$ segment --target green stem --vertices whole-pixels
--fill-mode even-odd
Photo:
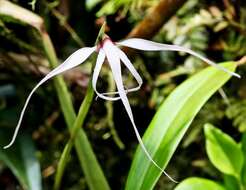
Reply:
[[[79,129],[76,136],[75,141],[75,146],[76,150],[80,163],[85,175],[86,180],[90,189],[92,190],[96,190],[100,189],[105,190],[109,190],[110,188],[100,166],[93,151],[88,139],[83,129]],[[73,129],[74,125],[73,124],[76,120],[76,115],[72,103],[71,98],[65,83],[62,77],[56,77],[54,83],[55,81],[55,86],[59,100],[66,122],[71,134],[73,134]],[[58,64],[55,52],[51,41],[47,33],[41,30],[41,35],[43,42],[44,49],[47,57],[50,63],[53,68],[57,66]],[[70,146],[66,146],[64,155],[65,159],[67,154],[71,151],[72,145],[68,145]],[[58,174],[61,175],[62,173]],[[62,167],[64,166],[59,166]]]
[[[71,151],[74,143],[74,139],[76,139],[78,132],[81,126],[83,126],[84,122],[85,119],[88,112],[93,99],[94,93],[94,91],[92,85],[92,80],[90,79],[86,93],[85,97],[81,105],[79,110],[78,115],[73,125],[73,127],[71,131],[71,136],[62,153],[61,158],[59,161],[57,169],[57,172],[55,177],[54,190],[56,190],[60,189],[61,181],[63,174],[65,170],[66,164]],[[98,36],[96,40],[96,45],[100,39],[104,34],[104,32],[105,22],[104,24],[99,32]],[[92,68],[92,72],[93,72],[96,59],[97,58],[93,57],[94,58]],[[92,181],[92,183],[96,183],[94,182]]]
[[[55,178],[54,189],[54,190],[58,190],[60,189],[61,181],[65,168],[67,161],[74,143],[74,139],[75,139],[78,132],[81,126],[83,126],[84,122],[85,119],[88,112],[93,99],[94,93],[92,86],[91,81],[90,81],[85,97],[80,107],[79,112],[72,129],[71,136],[62,153],[61,157],[59,161]]]
[[[119,148],[119,149],[123,150],[125,147],[124,143],[123,143],[118,135],[118,134],[115,128],[114,129],[113,114],[113,108],[112,101],[106,101],[105,103],[107,111],[106,121],[110,130],[112,137],[116,144]],[[115,91],[115,85],[112,74],[111,72],[108,72],[108,81],[109,85],[108,87],[108,91],[111,92]]]
[[[74,123],[70,138],[63,151],[61,157],[59,161],[55,178],[54,189],[55,190],[59,190],[60,188],[62,177],[65,170],[66,164],[71,151],[74,143],[74,140],[81,126],[83,126],[84,122],[85,119],[88,112],[93,99],[94,93],[94,91],[92,85],[92,80],[91,78],[86,92],[86,93],[85,97],[80,107],[78,115]],[[100,30],[96,40],[96,45],[103,37],[104,33],[105,23],[104,23]],[[121,142],[119,138],[116,139],[120,147],[120,148],[124,148],[124,144]],[[94,67],[96,60],[94,56],[94,58],[92,68],[92,72],[93,74]],[[114,138],[117,134],[116,132],[113,134]]]
[[[68,158],[68,157],[70,154],[71,150],[73,146],[73,143],[69,141],[66,145],[63,151],[57,167],[57,171],[55,177],[55,181],[53,189],[55,190],[59,190],[60,189],[61,181],[65,168]]]
[[[58,11],[52,7],[50,7],[48,3],[45,0],[45,5],[47,5],[47,6],[50,10],[53,15],[58,19],[60,25],[65,28],[75,42],[81,47],[85,46],[84,45],[84,43],[79,36],[72,27],[68,24],[66,16],[63,15]]]

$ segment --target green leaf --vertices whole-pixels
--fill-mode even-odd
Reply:
[[[241,175],[242,179],[242,182],[245,186],[246,184],[246,132],[244,132],[241,142],[241,147],[243,154],[244,158],[244,162],[242,171]]]
[[[193,178],[189,178],[181,182],[174,190],[226,190],[223,186],[213,181],[207,179],[192,177]]]
[[[243,154],[241,150],[239,145],[229,136],[218,129],[209,124],[206,124],[204,130],[205,128],[206,144],[206,150],[209,158],[213,165],[219,170],[223,173],[234,176],[238,179],[240,176],[243,165]]]
[[[102,0],[86,0],[86,7],[88,10],[92,10],[94,7],[100,3],[101,3]]]
[[[223,176],[224,180],[224,185],[226,189],[227,190],[236,190],[240,189],[238,181],[234,176],[224,174],[226,175]]]
[[[19,135],[15,144],[15,145],[8,149],[6,149],[0,148],[0,160],[2,161],[8,166],[19,181],[21,185],[22,185],[24,189],[33,190],[40,190],[42,189],[41,180],[41,175],[40,166],[35,154],[36,151],[32,140],[29,136],[25,135]],[[9,135],[8,134],[6,130],[1,129],[0,132],[0,145],[4,145],[8,143],[11,136]]]
[[[144,144],[154,159],[162,168],[166,167],[178,145],[197,113],[206,102],[223,84],[231,78],[230,75],[213,67],[209,67],[198,73],[187,80],[177,87],[160,107],[155,115],[143,137]],[[139,146],[132,163],[125,190],[149,190],[153,188],[159,178],[161,173],[147,158]],[[236,67],[235,62],[226,62],[226,63],[220,65],[232,71],[234,71]]]

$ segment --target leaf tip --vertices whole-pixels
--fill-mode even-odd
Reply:
[[[206,123],[204,126],[204,131],[205,135],[209,133],[211,131],[213,127],[210,123]]]

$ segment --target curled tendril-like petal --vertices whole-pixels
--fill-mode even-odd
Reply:
[[[99,52],[95,66],[92,78],[92,86],[94,90],[98,97],[99,97],[106,100],[113,101],[121,99],[119,98],[121,97],[116,97],[104,96],[107,95],[114,95],[119,93],[117,92],[110,92],[102,93],[98,92],[96,86],[97,82],[100,72],[102,66],[104,62],[106,57],[105,53],[103,49],[100,49]]]
[[[241,76],[236,73],[230,71],[221,66],[216,64],[210,60],[193,51],[192,50],[181,46],[175,45],[164,44],[160,43],[154,42],[147,40],[137,38],[134,38],[125,40],[122,41],[117,43],[117,45],[125,46],[128,47],[140,50],[149,51],[178,51],[187,53],[192,55],[215,67],[228,73],[239,78]]]
[[[12,138],[10,143],[4,147],[6,149],[10,147],[14,142],[17,136],[23,117],[28,104],[34,92],[44,83],[53,77],[64,72],[77,66],[83,62],[94,52],[96,48],[94,47],[90,47],[92,48],[82,48],[78,50],[75,52],[60,65],[53,70],[49,73],[33,88],[31,92],[27,98],[23,108],[22,109],[17,125],[15,129],[14,134]]]
[[[105,54],[103,49],[100,49],[99,52],[93,74],[92,80],[92,84],[93,88],[97,95],[99,97],[106,100],[112,101],[119,100],[120,98],[120,96],[115,97],[105,96],[106,95],[115,95],[120,93],[118,91],[114,92],[99,93],[97,90],[96,85],[99,75],[102,65],[105,59]],[[138,86],[133,88],[127,89],[125,91],[126,93],[135,91],[139,90],[143,82],[141,77],[132,64],[124,52],[118,48],[119,47],[114,46],[121,60],[128,69],[133,76],[136,80],[138,84]]]
[[[121,60],[128,69],[133,76],[136,80],[138,84],[138,86],[127,90],[127,92],[131,92],[139,90],[143,82],[143,81],[141,77],[134,67],[131,62],[123,51],[116,47],[115,47]]]
[[[136,126],[135,123],[130,105],[123,86],[121,70],[120,59],[119,53],[116,47],[117,46],[112,45],[114,44],[108,40],[108,41],[105,42],[103,48],[106,54],[107,59],[111,68],[116,85],[119,95],[126,110],[134,129],[134,131],[141,147],[144,152],[150,161],[161,171],[171,180],[176,183],[178,183],[166,173],[153,159],[146,148],[143,142]]]
[[[102,66],[104,62],[106,56],[102,48],[101,50],[100,48],[99,52],[95,66],[92,78],[92,86],[94,90],[98,97],[99,97],[106,100],[115,100],[115,97],[109,97],[105,96],[101,93],[98,92],[96,86],[97,82],[100,72]]]

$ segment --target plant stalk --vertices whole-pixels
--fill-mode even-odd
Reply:
[[[77,121],[75,124],[76,116],[68,90],[64,81],[61,77],[56,77],[54,83],[55,81],[55,87],[67,125],[71,134],[75,140],[75,146],[76,150],[80,163],[85,175],[86,180],[90,189],[92,190],[96,190],[100,189],[105,190],[109,190],[110,188],[106,179],[98,162],[88,139],[84,131],[79,126],[79,129],[74,129],[72,128],[80,123],[83,123],[83,118],[78,117]],[[58,62],[56,56],[52,43],[48,35],[45,31],[40,31],[41,35],[45,52],[48,59],[50,63],[53,68],[57,66]],[[73,143],[66,146],[63,155],[62,159],[66,158],[69,154]],[[90,93],[89,97],[93,97],[93,93],[91,94],[90,86],[89,84],[88,90]],[[65,168],[65,164],[64,166],[60,166],[61,168]],[[73,134],[74,133],[76,134],[76,139]],[[63,176],[62,175],[63,170],[59,175]],[[86,111],[85,113],[84,118],[86,115]],[[66,163],[61,163],[64,164]]]
[[[90,107],[91,104],[93,100],[94,95],[94,91],[92,85],[92,77],[89,82],[85,97],[79,109],[78,115],[76,118],[71,131],[71,135],[70,138],[63,151],[61,157],[59,161],[55,178],[54,189],[55,190],[59,190],[60,188],[62,177],[65,170],[66,164],[71,151],[75,140],[80,129],[83,124]],[[104,33],[105,23],[104,23],[100,30],[95,44],[98,44],[98,41],[103,38]],[[96,60],[96,58],[94,55],[92,63],[92,69],[91,73],[93,73],[94,68]],[[109,189],[109,186],[106,188]],[[92,181],[92,183],[96,183],[94,182]],[[100,189],[102,188],[101,186]]]
[[[79,110],[78,115],[74,123],[69,141],[67,143],[62,153],[61,157],[59,161],[55,178],[54,189],[54,190],[58,190],[60,189],[61,181],[65,168],[67,162],[74,143],[74,139],[75,139],[78,132],[81,126],[83,126],[84,122],[85,119],[88,112],[93,99],[94,93],[94,91],[92,87],[91,80],[90,81],[88,85],[88,89],[87,89],[85,97],[81,105]]]

